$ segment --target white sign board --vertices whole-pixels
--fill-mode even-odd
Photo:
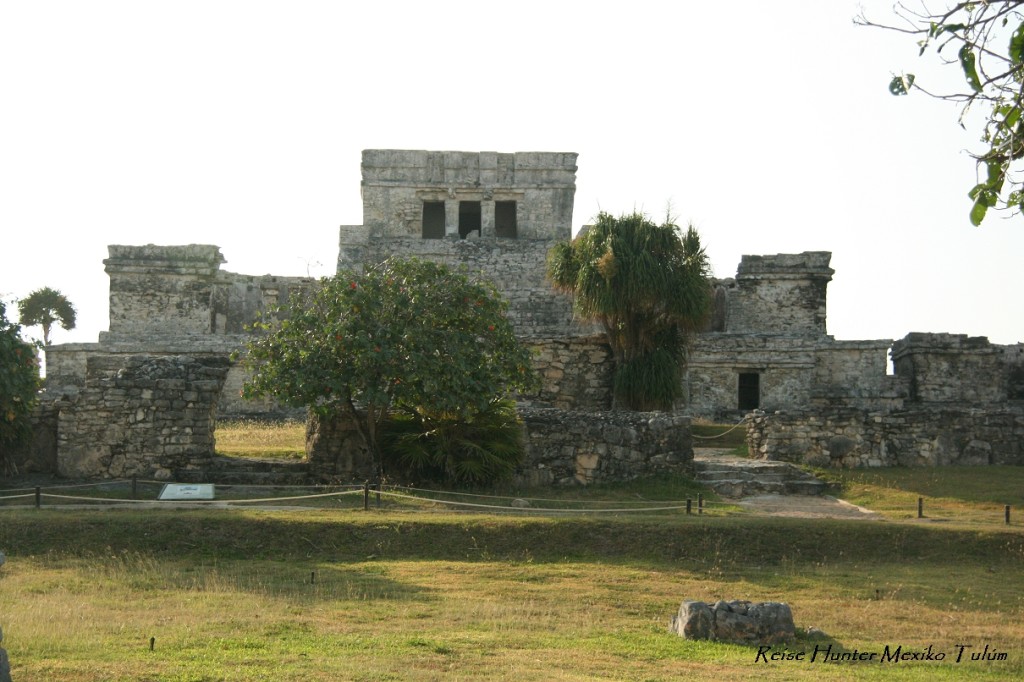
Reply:
[[[162,489],[158,497],[159,500],[214,500],[214,484],[165,484]]]

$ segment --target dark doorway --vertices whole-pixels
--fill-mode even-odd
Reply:
[[[517,238],[517,208],[516,201],[495,201],[495,233],[498,238]]]
[[[751,410],[760,408],[760,373],[740,373],[738,376],[738,409],[745,410]]]
[[[480,201],[459,201],[459,232],[460,238],[465,239],[473,230],[477,231],[477,236],[480,236],[482,210]]]
[[[445,203],[442,201],[424,201],[423,206],[422,235],[423,239],[443,239],[445,235]]]

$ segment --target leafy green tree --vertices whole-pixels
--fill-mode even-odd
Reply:
[[[711,298],[709,262],[696,231],[691,225],[684,234],[670,218],[658,226],[645,214],[637,212],[617,217],[601,212],[588,230],[572,241],[556,245],[549,255],[549,275],[556,287],[572,294],[577,315],[584,319],[598,321],[604,328],[615,360],[614,393],[616,405],[633,410],[670,410],[681,393],[681,378],[689,338],[704,322],[709,311]]]
[[[340,412],[350,415],[380,470],[382,429],[390,414],[402,412],[428,424],[438,421],[468,421],[488,411],[511,391],[531,388],[536,382],[528,351],[520,345],[505,314],[507,305],[490,283],[473,280],[434,262],[393,258],[358,273],[343,273],[324,279],[310,297],[292,299],[283,321],[258,325],[266,333],[250,342],[246,362],[253,371],[242,392],[248,397],[271,395],[289,405],[305,406],[327,418]]]
[[[861,15],[854,21],[860,25],[897,31],[916,39],[921,55],[930,50],[945,63],[954,65],[962,71],[965,88],[952,92],[936,92],[924,87],[921,80],[911,72],[893,76],[888,89],[893,95],[902,96],[916,90],[935,98],[961,104],[960,123],[965,126],[965,117],[973,108],[980,108],[984,117],[981,132],[982,151],[972,154],[978,165],[978,183],[968,192],[973,205],[969,216],[973,225],[980,225],[990,208],[1018,213],[1024,208],[1024,178],[1020,161],[1024,158],[1024,16],[1020,8],[1024,0],[977,0],[969,2],[942,3],[940,11],[931,10],[925,1],[913,9],[897,3],[894,10],[899,20],[897,25],[878,24]]]
[[[31,433],[30,416],[40,384],[38,363],[34,346],[22,340],[19,325],[11,323],[6,319],[6,306],[0,300],[0,474],[7,475],[15,473],[14,464],[10,456],[11,450],[25,441]]]
[[[48,287],[45,287],[32,292],[18,303],[20,323],[24,326],[41,326],[43,331],[43,345],[50,345],[50,331],[54,323],[59,322],[61,327],[67,330],[74,329],[76,322],[76,310],[69,300],[59,291]]]

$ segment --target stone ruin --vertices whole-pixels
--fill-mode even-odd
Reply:
[[[683,381],[685,399],[674,413],[632,416],[611,412],[611,353],[597,329],[574,320],[569,299],[553,290],[545,275],[546,254],[556,242],[570,239],[577,154],[526,151],[517,153],[365,150],[362,161],[363,224],[340,227],[338,269],[355,268],[397,254],[418,256],[483,273],[510,302],[509,316],[520,339],[533,350],[542,385],[536,395],[518,396],[530,447],[521,479],[559,483],[628,478],[653,472],[687,470],[692,455],[686,419],[692,417],[735,421],[753,411],[747,434],[753,452],[763,457],[837,466],[1024,463],[1024,344],[997,346],[983,338],[914,333],[895,343],[891,340],[842,341],[826,334],[827,285],[833,274],[828,251],[743,257],[734,278],[714,281],[714,308],[706,330],[695,339]],[[47,347],[47,389],[38,414],[35,445],[21,463],[70,475],[194,476],[213,456],[215,419],[226,416],[287,416],[289,412],[270,402],[250,403],[238,397],[245,373],[228,357],[245,346],[249,324],[315,283],[307,278],[239,275],[221,270],[224,258],[217,246],[114,246],[104,262],[110,278],[110,329],[94,344],[69,344]],[[346,425],[312,424],[307,445],[312,478],[362,478],[366,458]],[[203,390],[187,389],[189,399],[170,386],[203,381]],[[147,388],[152,372],[169,372]],[[890,353],[896,374],[886,373]],[[168,405],[173,416],[156,417]]]
[[[747,645],[768,645],[789,644],[795,642],[795,626],[789,604],[777,602],[765,602],[755,603],[743,600],[719,601],[709,605],[703,601],[682,601],[677,614],[671,619],[669,631],[690,640],[708,640]]]

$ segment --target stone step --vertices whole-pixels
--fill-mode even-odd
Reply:
[[[791,495],[821,495],[827,484],[787,462],[747,460],[709,456],[694,460],[695,477],[698,482],[702,483],[724,497],[736,498],[768,494]]]
[[[208,468],[201,470],[179,470],[175,472],[175,480],[188,483],[202,483],[252,485],[304,485],[310,483],[308,463],[303,461],[282,461],[245,458],[217,457]]]

